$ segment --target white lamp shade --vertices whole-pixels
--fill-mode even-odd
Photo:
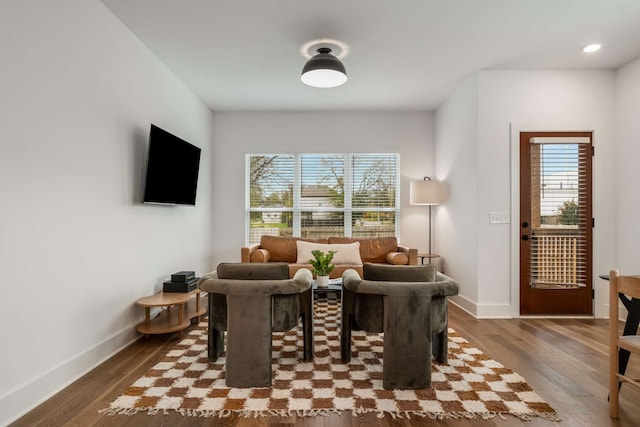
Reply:
[[[327,69],[316,69],[305,72],[301,77],[302,82],[312,87],[327,88],[336,87],[344,84],[347,80],[347,75],[337,70]]]
[[[446,200],[447,192],[446,186],[442,182],[438,182],[430,180],[426,180],[422,181],[418,181],[410,182],[410,205],[438,205],[442,203]]]

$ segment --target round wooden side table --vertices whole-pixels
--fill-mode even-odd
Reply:
[[[136,327],[137,331],[145,335],[154,334],[161,334],[182,331],[189,327],[193,318],[198,318],[206,313],[206,304],[201,304],[201,295],[206,294],[197,288],[190,292],[185,293],[161,292],[147,297],[139,298],[135,304],[145,308],[145,320]],[[153,307],[165,307],[155,319],[151,319],[150,310]]]
[[[420,253],[416,255],[421,259],[421,264],[424,264],[424,260],[427,259],[428,259],[428,264],[430,264],[432,263],[432,259],[435,259],[440,257],[440,255],[436,254],[435,254]]]

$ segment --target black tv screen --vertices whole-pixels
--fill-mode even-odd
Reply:
[[[166,131],[156,126],[151,124],[149,139],[149,146],[143,203],[153,203],[179,205],[195,205],[198,174],[201,149]]]

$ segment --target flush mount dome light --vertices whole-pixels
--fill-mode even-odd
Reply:
[[[312,87],[325,88],[337,87],[343,84],[347,81],[346,69],[340,60],[335,56],[331,54],[331,49],[327,47],[321,47],[317,49],[318,53],[307,61],[303,68],[301,78],[302,82]]]

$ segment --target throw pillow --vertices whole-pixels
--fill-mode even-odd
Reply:
[[[408,255],[403,252],[389,252],[386,257],[386,259],[387,263],[395,265],[404,265],[408,264]]]
[[[270,258],[270,253],[268,250],[264,249],[256,249],[250,256],[250,262],[256,263],[260,262],[262,263],[269,262]]]
[[[297,246],[297,264],[309,264],[309,260],[313,258],[312,251],[316,250],[320,250],[326,253],[330,250],[336,251],[333,258],[332,263],[337,265],[341,264],[358,265],[362,265],[362,260],[360,256],[359,242],[356,242],[348,244],[326,244],[312,243],[299,240],[296,242]]]
[[[354,242],[356,241],[360,243],[360,251],[362,260],[365,262],[384,263],[386,260],[386,255],[390,252],[398,251],[397,237],[391,236],[386,237],[364,238],[334,237],[330,237],[327,243],[334,244],[344,244]]]

